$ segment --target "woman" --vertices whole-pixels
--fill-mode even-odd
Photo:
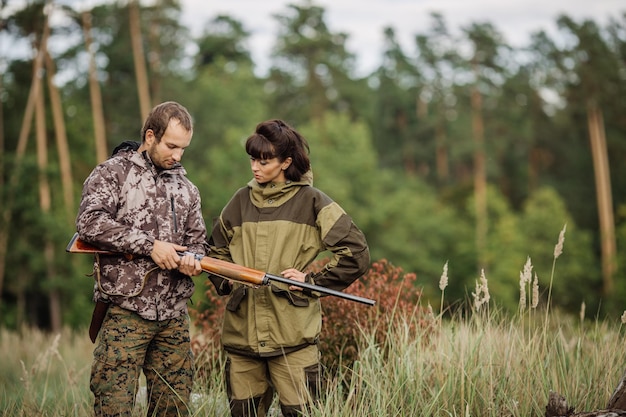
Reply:
[[[215,222],[210,240],[211,256],[302,282],[307,282],[342,291],[365,273],[370,261],[369,251],[365,237],[342,208],[325,194],[312,186],[308,144],[300,134],[281,120],[269,120],[259,124],[245,143],[254,177],[247,185],[236,192]],[[278,392],[281,409],[284,416],[296,416],[317,396],[321,383],[318,342],[322,322],[320,302],[316,294],[301,291],[297,286],[289,286],[278,283],[258,288],[253,288],[211,276],[212,281],[220,295],[229,295],[223,323],[222,343],[227,354],[225,377],[232,417],[265,415],[272,401],[274,390]],[[333,256],[320,272],[305,274],[304,270],[322,252],[328,250]]]

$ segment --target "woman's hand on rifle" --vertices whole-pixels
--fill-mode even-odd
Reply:
[[[306,274],[294,268],[290,268],[281,272],[281,275],[286,278],[296,281],[303,282],[305,282]],[[302,291],[302,288],[299,287],[294,285],[290,285],[288,290],[295,291]]]

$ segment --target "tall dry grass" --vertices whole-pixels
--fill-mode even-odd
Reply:
[[[543,416],[550,390],[561,392],[579,411],[605,408],[611,394],[623,373],[626,360],[620,326],[609,322],[578,323],[566,318],[556,318],[553,312],[550,328],[543,328],[543,317],[533,317],[531,321],[504,317],[492,311],[489,316],[476,315],[468,319],[458,316],[443,324],[435,336],[428,331],[409,338],[407,323],[400,323],[390,331],[384,346],[370,343],[365,333],[360,359],[351,370],[343,370],[343,374],[334,375],[327,389],[328,399],[311,415],[320,416],[378,415],[393,416]]]
[[[360,342],[360,357],[351,368],[340,367],[329,377],[323,401],[309,413],[313,416],[483,416],[543,416],[550,389],[559,392],[581,411],[603,408],[623,373],[626,362],[622,326],[619,321],[584,321],[560,316],[552,310],[548,328],[540,311],[511,318],[491,309],[488,314],[458,315],[440,323],[437,329],[423,329],[416,333],[404,319],[399,319],[396,326],[389,328],[385,343],[379,344],[372,333],[363,333]],[[0,334],[0,408],[3,416],[90,416],[92,396],[88,388],[92,346],[84,332],[77,333],[67,330],[58,335],[49,335],[36,330],[25,330],[19,334],[3,330]],[[202,368],[213,372],[200,371],[195,384],[192,408],[195,416],[227,416],[226,396],[222,384],[221,365]],[[141,397],[135,415],[145,415]],[[214,360],[212,354],[198,356],[197,361]]]
[[[0,417],[55,417],[70,416],[83,417],[92,415],[93,397],[89,389],[89,376],[94,345],[90,342],[87,331],[74,331],[67,329],[58,334],[51,334],[35,329],[22,329],[19,333],[0,328]],[[191,406],[196,416],[215,416],[226,415],[227,405],[226,395],[221,385],[222,376],[220,372],[209,374],[198,371]],[[146,401],[145,378],[141,376],[133,416],[146,416]],[[207,352],[206,356],[200,355],[197,359],[201,362],[217,356]],[[223,368],[218,364],[212,368],[219,369]]]
[[[3,416],[83,416],[85,411],[89,406],[89,374],[91,351],[91,344],[85,333],[81,334],[67,329],[57,335],[51,335],[36,329],[26,328],[17,333],[0,328],[0,408]]]
[[[578,412],[604,408],[623,373],[626,360],[623,337],[626,315],[612,320],[586,320],[583,304],[579,317],[567,317],[550,307],[550,295],[547,303],[540,307],[538,281],[532,279],[532,263],[529,257],[520,274],[520,310],[515,316],[505,315],[494,304],[489,293],[488,278],[482,270],[465,309],[444,319],[441,313],[432,317],[432,326],[416,326],[413,320],[425,320],[414,308],[412,313],[389,311],[395,325],[386,328],[383,342],[374,324],[362,332],[358,341],[359,357],[350,367],[338,366],[328,373],[323,399],[306,414],[314,417],[357,416],[399,416],[520,417],[543,416],[550,391],[559,391]],[[90,416],[92,397],[88,389],[92,347],[85,331],[77,332],[66,330],[57,335],[50,335],[37,330],[25,329],[18,333],[0,329],[0,410],[4,416]],[[228,410],[223,381],[221,358],[214,349],[220,348],[209,343],[207,349],[196,356],[197,375],[190,407],[194,416],[228,416]],[[554,261],[550,283],[554,280],[556,261],[563,249],[564,228],[555,247]],[[145,392],[140,390],[134,416],[145,415]],[[444,292],[449,280],[446,262],[440,282],[442,306],[444,299]],[[274,406],[272,415],[278,414]]]

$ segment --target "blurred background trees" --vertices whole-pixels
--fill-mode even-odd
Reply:
[[[179,1],[159,0],[146,7],[137,1],[113,1],[85,9],[44,5],[43,1],[31,0],[3,17],[0,34],[26,53],[0,57],[0,208],[0,315],[3,325],[15,328],[25,324],[47,328],[86,325],[91,307],[90,258],[65,254],[65,246],[74,231],[73,223],[83,179],[121,140],[138,139],[146,109],[163,100],[178,100],[190,110],[195,120],[194,140],[183,161],[189,176],[201,189],[207,227],[236,189],[251,179],[243,142],[259,121],[281,117],[299,129],[310,142],[315,184],[341,204],[367,235],[374,260],[385,259],[417,277],[415,284],[438,310],[438,283],[443,265],[448,262],[450,279],[445,298],[455,307],[466,298],[484,268],[493,300],[509,312],[518,309],[519,273],[530,255],[546,302],[554,245],[566,223],[565,251],[558,261],[552,296],[553,307],[576,313],[582,304],[599,315],[621,314],[626,287],[623,246],[626,240],[626,102],[626,15],[617,16],[606,26],[559,16],[559,39],[539,31],[525,48],[512,48],[492,23],[477,23],[461,28],[448,28],[444,15],[432,14],[430,28],[416,29],[413,48],[403,50],[391,26],[383,32],[386,47],[377,70],[366,76],[356,76],[355,57],[345,45],[350,34],[333,32],[327,25],[324,8],[307,1],[289,5],[275,17],[279,28],[268,75],[258,76],[246,44],[249,34],[243,25],[231,16],[214,16],[197,39],[181,26]]]

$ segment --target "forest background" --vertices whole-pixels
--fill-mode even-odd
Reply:
[[[92,307],[89,256],[66,255],[65,246],[74,232],[74,219],[83,179],[122,140],[138,140],[142,121],[154,104],[176,99],[188,108],[195,120],[194,141],[182,160],[191,180],[200,188],[208,227],[235,190],[251,178],[243,143],[257,123],[268,118],[283,118],[303,133],[310,143],[315,184],[344,207],[367,236],[373,260],[385,260],[415,275],[423,297],[439,310],[460,308],[484,272],[492,296],[506,312],[519,309],[519,273],[530,257],[540,285],[543,304],[552,293],[552,307],[574,314],[583,306],[597,317],[621,315],[626,288],[626,252],[618,250],[626,241],[626,100],[626,14],[617,15],[602,27],[591,20],[576,21],[565,15],[558,17],[558,36],[537,31],[525,47],[511,47],[494,24],[481,22],[450,30],[443,15],[432,13],[430,27],[416,29],[413,48],[408,51],[399,44],[392,26],[384,30],[385,46],[378,69],[366,76],[355,76],[355,56],[345,47],[349,34],[330,31],[323,8],[307,0],[291,4],[275,17],[279,25],[268,75],[258,76],[245,41],[249,35],[242,23],[227,15],[208,20],[201,36],[193,37],[180,23],[181,6],[177,0],[160,0],[147,7],[136,1],[114,1],[82,10],[33,0],[2,18],[0,31],[17,45],[26,42],[33,51],[29,59],[0,57],[0,212],[0,324],[11,329],[26,325],[49,329],[86,326]],[[556,237],[567,228],[567,255],[559,259],[559,279],[550,283]],[[445,306],[438,305],[438,285],[443,267],[449,276]]]

